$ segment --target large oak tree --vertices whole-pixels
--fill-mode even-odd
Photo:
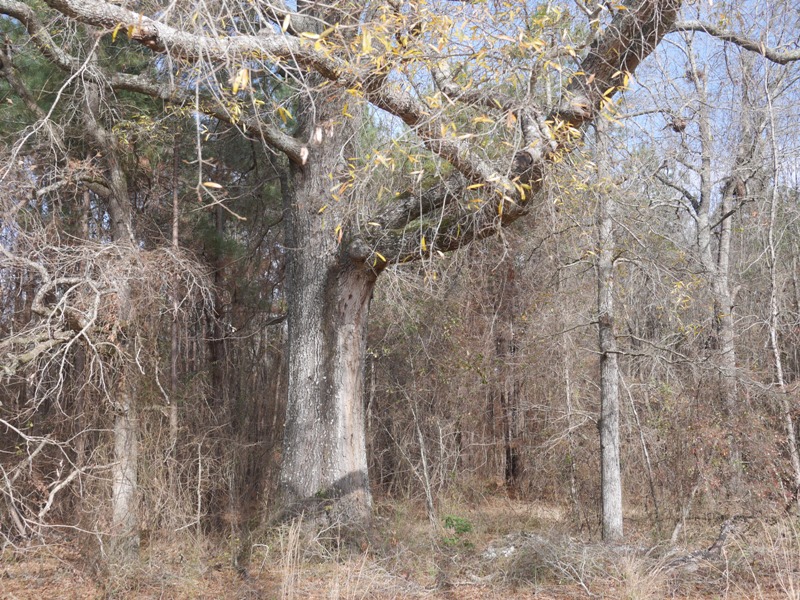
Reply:
[[[303,508],[322,499],[328,515],[346,522],[368,522],[371,513],[362,404],[362,376],[369,305],[376,279],[388,266],[436,256],[489,236],[528,213],[547,177],[547,165],[579,142],[582,130],[627,86],[634,71],[668,33],[677,29],[703,29],[778,61],[798,58],[697,22],[678,23],[681,0],[632,0],[593,8],[579,1],[576,15],[546,3],[308,1],[286,6],[283,1],[172,3],[165,7],[143,0],[135,9],[100,0],[45,0],[46,7],[34,1],[0,0],[0,12],[21,22],[41,55],[71,75],[110,91],[139,93],[237,126],[243,137],[263,142],[264,151],[285,156],[290,174],[284,184],[285,243],[289,261],[287,274],[289,383],[281,481],[288,507]],[[135,45],[147,48],[149,60],[143,69],[116,68],[67,34],[78,25],[130,53]],[[200,175],[198,189],[212,195],[219,186]]]

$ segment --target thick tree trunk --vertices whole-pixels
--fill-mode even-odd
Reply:
[[[138,420],[136,416],[135,381],[137,375],[130,352],[136,350],[129,347],[129,328],[132,314],[130,282],[120,280],[118,288],[118,324],[121,335],[118,344],[120,359],[120,370],[113,388],[114,416],[113,434],[114,438],[114,461],[111,472],[112,482],[112,542],[113,560],[122,562],[129,560],[137,554],[139,545],[138,517],[136,504],[138,461]],[[115,242],[131,253],[136,252],[129,244],[128,229],[120,241],[115,235]],[[119,215],[118,209],[111,204],[112,226],[115,215]],[[123,260],[130,258],[123,251]]]
[[[375,278],[360,270],[328,264],[316,252],[300,253],[292,259],[292,286],[289,293],[289,383],[281,481],[288,501],[294,504],[316,499],[335,502],[335,517],[346,523],[367,522],[370,516],[371,500],[368,484],[362,392],[368,309]]]
[[[317,513],[335,522],[351,525],[367,524],[371,516],[371,497],[368,484],[363,399],[363,371],[365,360],[368,311],[376,276],[368,264],[354,262],[347,258],[336,224],[348,217],[330,196],[330,174],[336,175],[346,137],[329,129],[318,140],[306,165],[294,167],[286,195],[288,265],[287,274],[288,327],[288,391],[281,484],[287,508],[292,512],[321,510]],[[327,204],[331,209],[319,211]]]

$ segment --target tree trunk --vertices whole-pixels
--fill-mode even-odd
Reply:
[[[115,560],[125,560],[135,555],[139,548],[138,516],[136,510],[137,475],[138,453],[138,423],[135,415],[133,397],[129,390],[125,389],[128,385],[126,372],[122,382],[119,383],[115,394],[116,410],[113,430],[114,436],[114,463],[112,470],[112,545]],[[130,372],[131,368],[124,371]]]
[[[695,204],[696,235],[698,257],[708,279],[713,303],[713,325],[719,373],[719,404],[724,415],[731,475],[728,485],[729,493],[735,493],[740,484],[741,466],[740,446],[735,439],[736,424],[735,419],[738,412],[736,383],[737,363],[733,314],[733,295],[730,290],[729,277],[730,249],[735,191],[733,185],[727,185],[723,190],[719,209],[712,214],[712,197],[714,177],[712,158],[714,154],[712,124],[706,79],[697,65],[693,52],[689,52],[690,75],[699,100],[697,116],[701,151],[700,184],[700,195]],[[714,257],[712,240],[715,227],[719,236],[716,257]],[[737,163],[745,162],[752,157],[743,154],[740,147]],[[712,224],[712,215],[718,219],[718,223]]]
[[[792,467],[793,483],[792,500],[800,511],[800,452],[798,448],[793,406],[789,396],[784,375],[784,370],[778,330],[780,324],[779,295],[779,286],[777,274],[778,260],[778,247],[781,239],[776,240],[775,226],[778,215],[778,200],[777,183],[779,171],[778,156],[778,146],[776,140],[775,123],[771,91],[767,86],[767,100],[769,108],[769,134],[771,143],[773,184],[770,193],[770,207],[767,245],[770,285],[769,345],[772,351],[775,374],[775,383],[778,389],[781,411],[783,415],[788,453]]]
[[[118,314],[122,338],[117,343],[119,348],[121,368],[113,389],[114,413],[113,433],[114,437],[114,461],[111,472],[112,480],[112,545],[115,560],[123,561],[132,558],[138,551],[139,543],[138,520],[136,504],[138,459],[138,421],[136,416],[135,395],[135,379],[137,375],[132,363],[130,343],[126,338],[131,315],[130,285],[128,281],[120,281],[118,290],[119,306]]]
[[[329,195],[330,175],[336,175],[350,130],[345,124],[335,133],[332,126],[322,135],[318,135],[306,165],[293,167],[291,181],[285,194],[287,229],[288,372],[289,376],[281,484],[287,508],[292,512],[320,510],[331,521],[352,525],[367,524],[371,516],[371,497],[368,484],[363,402],[362,398],[368,312],[376,275],[369,265],[348,260],[336,226],[347,218],[343,210]],[[337,111],[337,102],[328,101],[328,110]],[[331,209],[319,211],[327,204]]]
[[[130,353],[130,329],[134,314],[131,286],[124,268],[117,288],[117,340],[120,368],[112,389],[114,412],[114,460],[111,471],[112,487],[112,560],[120,562],[128,561],[137,554],[140,543],[136,502],[138,461],[138,425],[135,396],[137,374]],[[85,123],[89,134],[102,153],[103,161],[108,173],[107,184],[109,191],[107,201],[112,241],[120,250],[120,261],[132,260],[137,252],[132,223],[132,207],[128,193],[127,178],[119,158],[121,153],[117,138],[100,123],[100,92],[94,84],[86,84],[86,100]]]
[[[622,500],[619,440],[619,380],[616,341],[614,331],[614,306],[613,297],[614,275],[614,254],[613,215],[614,202],[611,190],[604,189],[603,170],[598,168],[600,199],[598,222],[598,239],[599,243],[597,265],[598,287],[598,323],[600,358],[601,398],[600,421],[602,520],[602,535],[604,541],[620,541],[623,536]],[[598,146],[602,145],[600,139],[603,134],[598,120]],[[598,167],[603,160],[603,151],[598,148]]]

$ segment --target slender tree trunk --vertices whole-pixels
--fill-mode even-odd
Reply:
[[[215,297],[212,310],[207,320],[211,330],[211,334],[208,339],[208,348],[211,364],[211,376],[212,398],[213,405],[220,417],[220,422],[228,422],[230,418],[230,407],[226,392],[226,373],[225,366],[227,358],[225,334],[223,327],[224,313],[219,291],[225,288],[225,260],[220,250],[216,250],[213,261]],[[215,230],[218,241],[223,240],[225,229],[225,210],[219,205],[214,208]]]
[[[126,269],[121,268],[122,277],[117,286],[117,343],[120,366],[112,391],[114,407],[114,460],[111,471],[112,485],[112,559],[121,562],[128,561],[138,553],[139,544],[138,517],[136,504],[138,463],[138,426],[135,397],[137,375],[132,363],[130,326],[134,315],[131,285],[126,274]],[[127,179],[119,157],[121,151],[116,136],[103,126],[100,115],[100,94],[94,84],[86,84],[85,91],[86,110],[84,114],[87,129],[95,144],[101,151],[108,174],[108,210],[112,240],[121,250],[122,261],[130,261],[137,251],[133,233],[132,208],[128,192]]]
[[[124,561],[131,559],[139,550],[138,516],[136,504],[138,463],[138,420],[136,414],[135,392],[137,375],[132,363],[131,333],[128,329],[132,317],[131,290],[129,281],[120,281],[117,294],[120,337],[117,342],[119,350],[121,368],[113,388],[114,412],[113,434],[114,438],[114,462],[112,468],[112,547],[115,560]],[[119,200],[111,203],[111,217],[115,243],[134,251],[130,244],[130,204]],[[118,221],[127,219],[128,224]]]
[[[694,87],[698,94],[698,124],[701,148],[700,195],[695,204],[696,237],[698,257],[708,278],[713,304],[713,322],[717,354],[719,404],[724,416],[729,457],[732,475],[728,483],[729,491],[734,492],[739,485],[741,472],[741,461],[739,445],[735,438],[737,408],[737,362],[733,314],[733,297],[729,283],[729,264],[735,189],[732,181],[723,191],[719,209],[713,214],[711,210],[714,175],[712,161],[714,153],[710,109],[706,79],[698,67],[693,53],[689,51],[690,73]],[[716,256],[714,256],[712,240],[715,228],[718,228],[718,244]],[[751,159],[739,152],[739,162]],[[712,213],[719,221],[713,225],[711,221]]]
[[[793,501],[800,510],[800,451],[798,451],[797,438],[792,403],[789,398],[784,376],[784,371],[778,332],[780,316],[778,297],[777,264],[777,244],[775,238],[775,223],[777,218],[778,202],[777,194],[778,162],[778,148],[775,139],[775,127],[771,91],[766,85],[766,95],[769,107],[769,130],[772,154],[772,161],[773,183],[770,195],[770,212],[768,232],[768,260],[770,272],[770,305],[769,328],[769,344],[772,351],[775,374],[775,382],[779,391],[780,403],[784,421],[787,446],[794,478]]]
[[[495,340],[495,351],[498,364],[498,393],[504,450],[504,478],[506,487],[511,491],[517,486],[522,469],[521,458],[519,451],[520,418],[518,390],[519,386],[516,377],[516,371],[514,365],[515,344],[514,317],[514,305],[516,290],[514,265],[509,262],[506,269],[501,272],[496,280],[495,315],[497,330]]]
[[[719,241],[716,264],[712,276],[712,284],[716,325],[719,343],[721,384],[723,405],[730,420],[737,411],[737,388],[736,365],[737,364],[733,314],[734,302],[729,281],[730,250],[732,230],[732,215],[734,208],[734,189],[730,185],[723,191],[719,214],[725,216],[719,226]]]
[[[179,497],[178,491],[177,466],[176,458],[177,454],[179,422],[178,419],[178,399],[179,377],[178,369],[180,348],[179,311],[179,305],[180,301],[178,287],[180,277],[176,274],[172,296],[172,310],[170,360],[170,395],[169,418],[169,473],[170,485],[176,498]],[[178,138],[176,134],[173,145],[172,215],[172,249],[177,253],[179,249],[179,150]]]
[[[601,412],[599,425],[601,450],[602,533],[604,541],[620,541],[623,536],[622,497],[619,439],[619,379],[616,340],[614,332],[614,257],[615,245],[613,229],[613,218],[614,202],[612,193],[605,189],[603,169],[598,168],[600,194],[598,221],[598,255],[597,264],[598,286],[598,328],[599,334],[601,393]],[[603,133],[598,124],[598,166],[604,161],[601,138]]]

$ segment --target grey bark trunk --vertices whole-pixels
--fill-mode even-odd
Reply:
[[[713,182],[712,157],[714,152],[706,80],[696,65],[694,54],[689,52],[690,72],[699,100],[698,115],[701,149],[700,196],[695,206],[696,233],[698,257],[709,281],[713,302],[713,318],[717,349],[717,364],[719,371],[719,403],[725,415],[728,441],[729,459],[732,475],[728,485],[732,493],[738,488],[741,471],[741,462],[739,446],[735,439],[735,416],[737,412],[737,366],[733,313],[734,300],[729,283],[729,270],[734,192],[732,185],[723,190],[721,204],[717,213],[721,219],[714,227],[718,227],[719,238],[716,258],[713,251],[711,213]],[[739,162],[751,158],[740,154]]]
[[[614,331],[614,256],[615,244],[613,230],[613,218],[614,200],[610,191],[603,189],[603,170],[598,168],[601,190],[598,220],[598,240],[599,244],[597,265],[598,287],[598,323],[600,358],[601,399],[600,420],[602,519],[602,535],[604,541],[620,541],[623,536],[622,493],[619,440],[619,378],[616,341]],[[598,124],[598,165],[602,164],[603,154],[601,138],[603,134]]]
[[[138,516],[136,512],[137,471],[138,459],[138,423],[136,418],[133,397],[128,391],[118,390],[115,396],[116,405],[113,431],[114,435],[114,464],[112,471],[112,544],[114,559],[125,560],[135,555],[139,547]],[[121,382],[120,387],[128,384]]]
[[[619,370],[617,362],[617,343],[614,334],[614,264],[612,255],[614,244],[611,215],[610,198],[606,195],[601,201],[600,234],[600,251],[597,266],[597,291],[598,323],[600,350],[600,425],[601,471],[603,506],[603,539],[607,541],[616,541],[622,539],[622,477],[620,473],[619,454]]]
[[[111,473],[112,477],[112,546],[114,558],[121,561],[129,560],[138,553],[139,543],[138,518],[136,507],[138,460],[138,421],[136,416],[135,393],[135,371],[130,363],[128,341],[124,339],[128,334],[127,329],[132,313],[129,282],[121,280],[118,291],[119,307],[118,316],[123,339],[119,340],[121,368],[119,377],[113,388],[114,412],[114,462]],[[115,241],[124,247],[129,239],[127,229],[121,241],[115,236]],[[127,203],[128,215],[130,215],[130,205]],[[113,222],[115,209],[111,208]]]
[[[287,222],[288,371],[289,375],[281,483],[287,508],[293,512],[304,511],[324,515],[329,521],[350,525],[368,524],[371,517],[371,497],[368,484],[363,399],[363,374],[369,305],[376,277],[369,265],[356,263],[348,259],[335,225],[348,219],[342,206],[329,196],[330,174],[336,176],[342,167],[340,157],[349,137],[349,126],[343,125],[316,133],[316,124],[307,127],[316,138],[305,167],[295,166],[285,198]],[[326,106],[331,112],[341,111],[338,103],[329,101]]]
[[[783,362],[778,332],[780,317],[778,294],[779,289],[777,275],[777,249],[778,243],[775,238],[775,226],[778,208],[777,187],[777,177],[779,169],[778,160],[778,149],[775,137],[775,129],[774,114],[772,106],[771,90],[767,86],[767,99],[769,107],[769,129],[772,153],[772,168],[774,179],[770,195],[770,212],[768,234],[768,258],[770,273],[770,306],[769,329],[769,344],[772,351],[775,376],[785,428],[787,447],[792,468],[794,482],[793,501],[800,511],[800,454],[798,450],[796,429],[794,419],[792,403],[789,398],[784,375]]]
[[[138,424],[135,401],[135,371],[132,367],[126,338],[129,334],[127,330],[132,314],[130,285],[128,281],[120,281],[118,291],[118,318],[122,336],[118,343],[120,350],[120,374],[113,387],[114,415],[114,463],[111,470],[112,482],[112,547],[114,560],[127,561],[138,553],[139,543],[138,518],[136,507],[138,460]],[[130,246],[130,205],[125,196],[125,201],[116,200],[109,203],[115,242],[122,246]],[[109,162],[115,163],[113,168],[120,169],[112,157]]]
[[[138,461],[138,422],[136,417],[135,386],[136,373],[131,364],[128,345],[129,328],[133,314],[130,282],[124,279],[119,282],[117,290],[118,309],[116,325],[119,333],[118,346],[120,358],[120,371],[112,389],[114,412],[113,436],[114,440],[114,460],[111,471],[112,487],[112,516],[111,539],[112,561],[127,562],[137,554],[140,543],[136,505]],[[108,173],[107,185],[109,189],[108,206],[111,234],[114,244],[123,249],[123,260],[130,260],[130,255],[136,252],[132,224],[132,208],[128,192],[127,179],[119,158],[120,151],[116,137],[101,124],[99,93],[95,85],[87,84],[85,89],[86,97],[86,109],[84,115],[88,133],[101,151]]]

